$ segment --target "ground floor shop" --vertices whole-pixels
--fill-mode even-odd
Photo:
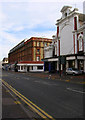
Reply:
[[[17,64],[18,68],[18,71],[21,72],[43,72],[44,70],[44,63],[43,62],[39,62],[31,61],[33,62],[27,61],[29,62],[21,62]]]
[[[64,73],[67,67],[68,68],[76,68],[83,71],[85,74],[85,56],[83,55],[79,55],[75,54],[77,55],[70,55],[64,56],[60,56],[56,58],[50,58],[42,60],[44,61],[44,71],[49,71],[50,72],[54,71],[58,73],[59,72],[60,72]]]

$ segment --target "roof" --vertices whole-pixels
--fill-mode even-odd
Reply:
[[[28,40],[53,40],[49,38],[39,37],[32,37]]]
[[[3,61],[7,60],[8,62],[8,58],[3,58]]]
[[[25,44],[33,40],[39,40],[52,42],[52,39],[48,38],[38,37],[32,37],[29,39],[27,38],[23,40],[18,44],[9,51],[9,53],[10,53],[21,47]]]
[[[60,12],[63,12],[69,8],[73,8],[70,6],[64,6],[61,10]]]

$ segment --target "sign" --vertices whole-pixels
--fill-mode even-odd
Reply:
[[[66,57],[64,56],[59,56],[59,64],[66,64]]]

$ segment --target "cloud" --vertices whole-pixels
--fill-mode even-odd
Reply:
[[[63,2],[63,0],[49,0],[51,1],[47,0],[1,0],[1,2]],[[66,1],[73,2],[81,2],[82,1],[83,2],[85,0],[64,0],[64,2],[68,2]]]
[[[0,48],[2,52],[2,56],[7,56],[9,50],[16,45],[21,41],[26,38],[29,38],[33,36],[43,37],[43,36],[48,38],[52,38],[53,37],[51,36],[56,34],[56,28],[55,23],[56,25],[56,20],[60,18],[61,16],[61,15],[60,11],[64,4],[65,5],[69,5],[75,7],[75,3],[77,8],[78,7],[81,12],[83,11],[83,0],[64,0],[49,0],[51,1],[45,0],[1,0],[0,3],[0,19]]]

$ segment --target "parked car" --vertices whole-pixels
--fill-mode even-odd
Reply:
[[[77,75],[82,74],[82,71],[77,69],[78,68],[67,68],[66,70],[66,74]]]

